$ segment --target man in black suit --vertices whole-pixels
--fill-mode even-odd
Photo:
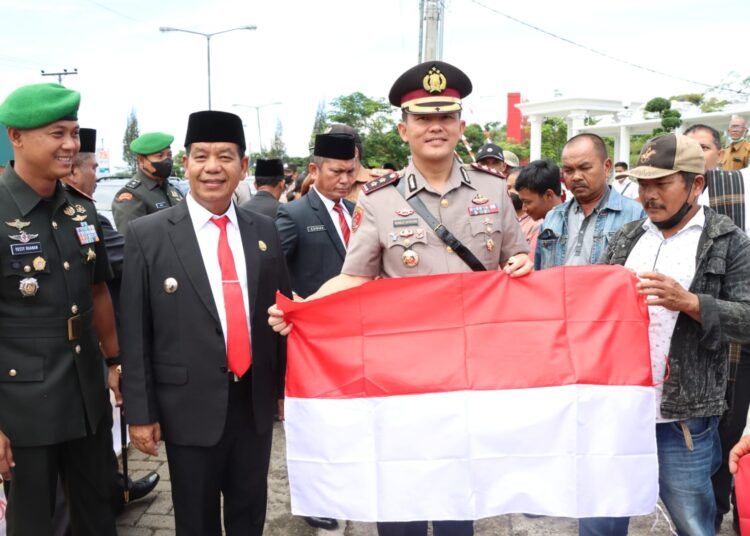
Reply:
[[[255,184],[257,192],[251,199],[241,204],[242,207],[275,219],[279,203],[279,199],[285,187],[284,167],[282,161],[278,159],[258,159],[256,163],[255,176]]]
[[[355,206],[345,198],[353,185],[355,170],[355,142],[352,136],[341,134],[323,134],[316,137],[312,161],[308,166],[309,174],[313,179],[313,185],[307,195],[297,200],[279,207],[276,221],[290,273],[294,292],[304,298],[315,292],[327,280],[339,274],[342,266],[351,229],[351,215]]]
[[[248,167],[242,121],[234,114],[204,110],[190,115],[185,143],[184,168],[191,187],[186,202],[133,221],[127,230],[121,302],[123,350],[123,388],[131,441],[141,451],[153,455],[162,436],[165,441],[170,472],[177,535],[221,536],[220,498],[223,494],[224,528],[228,536],[262,535],[266,509],[267,481],[274,413],[283,392],[285,344],[266,323],[265,311],[274,301],[277,290],[291,296],[282,248],[272,219],[235,206],[231,196]]]

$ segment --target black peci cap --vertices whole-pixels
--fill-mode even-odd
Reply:
[[[231,113],[219,111],[201,111],[190,114],[185,141],[185,147],[197,142],[227,142],[236,143],[240,148],[243,155],[246,145],[242,122],[239,116]]]
[[[284,167],[282,161],[279,159],[258,159],[256,162],[255,173],[254,175],[256,179],[260,178],[279,179],[283,178],[284,174]]]
[[[315,143],[313,152],[314,156],[329,158],[339,160],[350,160],[355,158],[355,140],[353,136],[345,134],[318,134],[315,139]]]
[[[95,153],[96,147],[96,130],[88,128],[79,128],[80,149],[79,153]]]

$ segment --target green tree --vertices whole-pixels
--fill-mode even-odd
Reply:
[[[173,166],[172,175],[177,177],[184,178],[184,174],[183,159],[185,155],[184,149],[180,149],[176,154],[173,159]]]
[[[542,146],[541,151],[542,159],[550,160],[556,163],[560,162],[562,150],[568,138],[567,133],[567,124],[564,119],[557,117],[550,117],[543,121],[542,126]]]
[[[137,156],[130,150],[130,143],[140,136],[138,121],[135,109],[131,109],[127,119],[126,129],[123,138],[123,159],[127,165],[130,173],[135,173],[137,166]]]
[[[671,109],[671,104],[670,100],[660,97],[656,97],[647,102],[644,108],[646,112],[658,113],[661,118],[661,128],[654,129],[652,135],[658,135],[665,132],[670,132],[679,127],[682,123],[681,114],[678,110]]]
[[[361,135],[369,131],[373,124],[382,119],[382,115],[390,115],[391,109],[391,105],[383,99],[373,99],[366,96],[360,92],[356,92],[348,95],[338,97],[331,102],[332,109],[327,115],[327,119],[329,123],[342,123],[351,127],[358,131]]]
[[[266,153],[267,158],[286,160],[286,147],[282,138],[283,130],[281,121],[277,120],[275,135],[270,149]]]
[[[309,146],[312,147],[314,144],[315,136],[322,133],[326,130],[327,126],[325,101],[321,100],[318,105],[310,138]]]

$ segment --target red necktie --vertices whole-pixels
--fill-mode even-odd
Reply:
[[[345,246],[348,246],[348,242],[350,237],[350,230],[345,217],[343,208],[340,201],[335,204],[333,208],[338,214],[340,227],[342,234]]]
[[[242,377],[249,368],[252,362],[249,331],[242,293],[242,288],[239,282],[232,252],[228,242],[227,229],[228,218],[227,215],[210,220],[221,230],[218,245],[218,255],[222,278],[227,330],[227,359],[229,368],[237,377]]]

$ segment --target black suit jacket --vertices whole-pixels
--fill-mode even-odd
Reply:
[[[280,203],[273,195],[265,191],[258,191],[254,197],[241,205],[241,207],[267,216],[272,218],[276,217],[277,210]]]
[[[164,439],[179,445],[212,446],[219,440],[223,431],[227,412],[228,382],[226,349],[219,317],[186,202],[176,206],[132,221],[127,230],[121,299],[121,353],[123,361],[122,388],[128,424],[147,424],[159,421]],[[246,262],[251,322],[252,365],[250,370],[252,385],[252,408],[258,433],[265,433],[272,425],[276,402],[283,394],[283,377],[285,370],[285,343],[267,324],[267,308],[274,303],[277,289],[290,296],[288,277],[280,242],[272,219],[237,207],[238,218]],[[177,291],[166,292],[164,282],[168,277],[177,280]]]
[[[304,298],[318,290],[323,283],[340,273],[346,253],[345,247],[323,202],[316,191],[312,189],[305,196],[293,202],[280,205],[277,213],[276,224],[281,238],[282,246],[288,264],[293,290]],[[343,202],[350,215],[354,208],[354,204],[344,198]]]

